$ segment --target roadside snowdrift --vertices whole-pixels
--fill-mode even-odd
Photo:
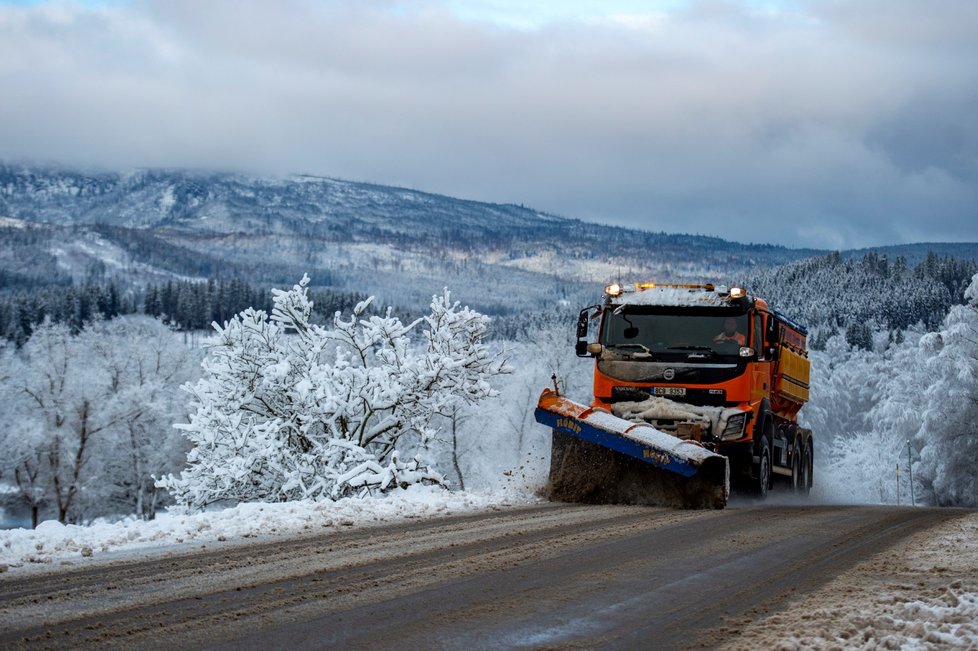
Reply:
[[[413,486],[405,490],[398,490],[383,498],[348,498],[332,502],[303,501],[280,503],[244,503],[232,508],[190,515],[162,514],[153,521],[129,520],[113,523],[97,522],[89,526],[63,525],[55,521],[42,522],[36,530],[20,529],[0,531],[0,571],[38,564],[89,562],[111,552],[142,550],[143,555],[150,549],[190,543],[210,543],[261,537],[287,536],[348,527],[387,524],[410,519],[444,517],[533,502],[535,498],[512,492],[472,493],[447,491],[436,487]]]

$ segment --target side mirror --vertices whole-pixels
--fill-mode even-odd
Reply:
[[[586,308],[580,312],[577,324],[577,328],[576,335],[578,340],[586,339],[588,334],[589,316],[590,308]]]
[[[582,310],[579,314],[576,330],[576,337],[575,352],[578,357],[586,357],[593,356],[593,353],[589,352],[587,339],[592,310],[601,308],[597,305],[592,305]]]

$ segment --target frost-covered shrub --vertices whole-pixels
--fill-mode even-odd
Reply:
[[[495,394],[487,379],[508,369],[483,343],[489,318],[451,301],[449,293],[433,297],[428,316],[406,325],[394,316],[365,316],[372,298],[358,304],[347,320],[337,313],[330,329],[310,323],[312,305],[307,296],[308,276],[289,291],[275,290],[272,314],[248,309],[216,329],[219,339],[203,363],[205,377],[184,389],[193,394],[191,423],[178,425],[194,445],[180,478],[170,474],[159,481],[183,505],[196,509],[218,500],[256,500],[333,499],[422,482],[442,483],[444,479],[418,456],[406,460],[397,448],[407,434],[420,443],[422,453],[434,437],[433,418],[460,404],[470,404]],[[411,341],[409,334],[422,328],[420,345]]]

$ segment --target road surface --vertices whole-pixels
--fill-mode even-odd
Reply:
[[[961,511],[861,506],[735,506],[722,511],[680,511],[643,507],[546,504],[527,508],[250,544],[229,543],[114,563],[0,575],[0,648],[127,648],[309,649],[322,648],[476,649],[709,648],[729,640],[731,625],[757,620],[906,537],[960,516]]]

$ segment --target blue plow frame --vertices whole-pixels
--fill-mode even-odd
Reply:
[[[583,420],[551,412],[538,407],[535,411],[535,421],[551,428],[595,444],[635,458],[667,471],[686,477],[695,476],[699,470],[699,465],[670,453],[630,438],[626,434],[610,432],[594,426]]]

